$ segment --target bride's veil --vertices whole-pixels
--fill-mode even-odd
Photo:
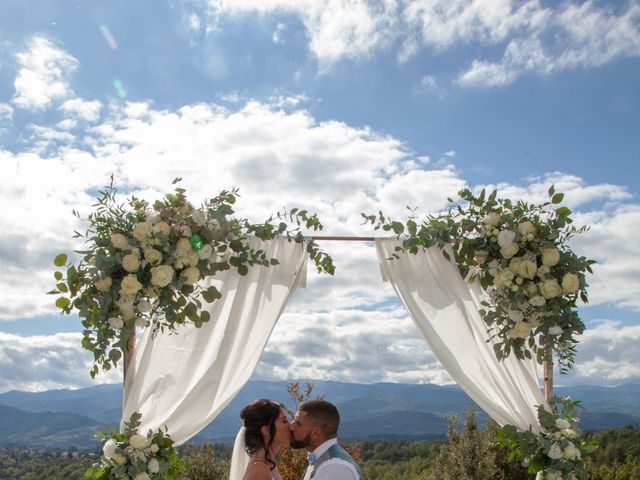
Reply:
[[[229,480],[242,480],[250,460],[250,458],[245,449],[246,445],[245,440],[245,428],[243,425],[240,429],[236,437],[234,444],[230,468]]]

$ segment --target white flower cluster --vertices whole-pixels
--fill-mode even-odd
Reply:
[[[560,262],[561,256],[560,252],[553,242],[539,237],[539,232],[533,222],[525,220],[510,228],[508,223],[500,214],[493,212],[483,216],[482,229],[486,247],[476,250],[475,257],[480,269],[493,277],[493,284],[489,291],[494,304],[503,305],[506,315],[501,318],[508,330],[508,337],[528,339],[534,328],[542,326],[548,316],[547,304],[550,300],[563,295],[575,295],[580,289],[580,281],[577,273],[565,272],[558,278],[554,268]],[[564,331],[559,325],[548,325],[550,335],[560,335]]]
[[[153,439],[136,433],[132,435],[127,439],[126,438],[119,442],[113,438],[106,441],[103,447],[102,467],[110,471],[110,478],[141,480],[153,480],[161,470],[161,463],[155,455],[161,450],[157,443],[153,443]]]
[[[122,329],[128,320],[135,319],[137,327],[146,325],[148,315],[153,309],[158,307],[158,299],[165,288],[180,288],[184,285],[193,285],[203,277],[202,267],[220,260],[212,243],[203,241],[203,237],[210,238],[216,236],[219,225],[217,220],[208,216],[207,212],[200,210],[192,210],[190,216],[181,217],[178,221],[168,213],[163,212],[153,213],[143,212],[145,219],[136,223],[133,227],[129,237],[121,233],[111,234],[109,247],[103,250],[104,255],[109,255],[116,259],[120,267],[106,275],[105,270],[95,269],[99,274],[94,283],[95,289],[102,294],[111,293],[115,307],[108,319],[109,326],[115,330]],[[107,265],[103,258],[97,265]],[[91,263],[96,264],[95,257]]]

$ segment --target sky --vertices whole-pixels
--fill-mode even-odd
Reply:
[[[59,316],[47,291],[54,287],[52,257],[83,247],[71,235],[84,226],[71,213],[89,214],[96,192],[113,178],[121,193],[154,200],[171,191],[176,176],[196,204],[224,189],[239,188],[238,214],[258,223],[284,208],[302,207],[318,213],[328,235],[374,235],[371,227],[363,226],[360,214],[381,211],[402,220],[411,206],[422,216],[443,211],[461,188],[498,190],[501,197],[542,202],[550,185],[561,191],[577,225],[590,225],[590,231],[572,240],[573,250],[598,262],[590,279],[589,302],[578,310],[587,327],[579,345],[575,369],[556,379],[556,385],[640,383],[640,262],[637,244],[640,233],[640,57],[640,1],[378,0],[90,0],[4,0],[0,20],[0,306],[0,391],[75,388],[121,381],[121,371],[89,377],[91,355],[80,347],[81,325],[77,316]],[[336,276],[319,276],[309,264],[307,288],[296,292],[275,329],[252,378],[268,380],[315,379],[354,382],[452,383],[379,273],[372,243],[326,242],[320,246],[335,258]]]

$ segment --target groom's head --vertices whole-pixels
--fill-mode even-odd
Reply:
[[[292,440],[292,448],[305,448],[310,451],[312,451],[325,441],[329,439],[337,436],[340,418],[337,408],[330,402],[323,400],[311,400],[300,405],[296,414],[295,419],[290,425]]]

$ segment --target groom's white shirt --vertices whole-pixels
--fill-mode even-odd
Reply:
[[[358,480],[358,474],[354,466],[350,463],[344,460],[337,458],[331,458],[321,463],[318,467],[314,475],[313,480]],[[329,448],[337,443],[337,438],[333,438],[326,441],[319,446],[312,452],[316,459],[326,452]],[[309,480],[312,470],[311,465],[306,471],[303,480]]]

